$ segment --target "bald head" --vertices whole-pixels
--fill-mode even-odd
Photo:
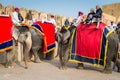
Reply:
[[[96,9],[99,9],[101,7],[98,5],[96,5]]]

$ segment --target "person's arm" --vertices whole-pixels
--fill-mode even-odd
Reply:
[[[78,17],[76,21],[74,21],[76,22],[72,24],[77,27],[81,20],[80,21],[80,17]]]
[[[54,21],[53,19],[53,23],[56,28],[57,25],[55,19]]]

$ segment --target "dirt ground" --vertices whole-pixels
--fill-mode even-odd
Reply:
[[[29,62],[29,67],[28,69],[24,69],[23,65],[24,66],[23,62],[19,63],[21,64],[16,64],[15,62],[15,68],[10,69],[6,68],[5,69],[3,65],[0,65],[0,80],[119,80],[120,78],[120,73],[117,73],[115,69],[112,73],[113,74],[104,74],[102,73],[102,69],[97,67],[93,67],[88,65],[85,65],[85,69],[81,70],[79,70],[75,68],[78,65],[75,63],[69,62],[68,65],[68,69],[66,70],[60,70],[59,67],[60,64],[58,59],[53,59],[55,60],[49,61],[45,60],[40,63]]]

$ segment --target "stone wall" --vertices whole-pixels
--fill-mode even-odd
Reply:
[[[116,17],[113,16],[105,13],[102,14],[103,18],[102,16],[103,20],[103,22],[107,23],[108,21],[111,22],[111,21],[116,22]]]
[[[107,14],[115,17],[117,19],[114,21],[118,22],[118,19],[120,15],[120,3],[113,3],[115,4],[110,4],[104,5],[102,6],[103,12]]]

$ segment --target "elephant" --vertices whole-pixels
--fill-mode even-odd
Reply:
[[[29,59],[29,53],[32,45],[31,36],[31,32],[30,34],[29,29],[27,25],[23,24],[19,26],[14,26],[12,32],[12,34],[16,44],[18,44],[19,41],[22,45],[23,43],[23,54],[25,65],[25,69],[29,68],[28,67],[28,63],[27,62]]]
[[[60,69],[64,69],[63,70],[67,68],[67,63],[70,57],[70,47],[71,43],[69,42],[71,42],[72,30],[77,30],[74,28],[72,28],[74,26],[70,26],[72,27],[70,29],[66,30],[67,29],[62,29],[62,30],[57,32],[56,36],[58,43],[59,48],[58,46],[58,52],[60,60],[60,61],[61,64]],[[108,44],[108,49],[107,53],[106,57],[107,55],[106,61],[106,65],[103,70],[104,73],[112,73],[111,65],[111,61],[113,61],[117,67],[118,68],[118,72],[120,72],[120,60],[118,58],[118,37],[116,36],[116,32],[112,32],[108,37],[107,39],[109,43]],[[84,64],[83,66],[83,63],[78,63],[78,66],[75,68],[79,69],[83,68]]]
[[[5,66],[5,68],[14,68],[13,62],[15,61],[15,56],[16,52],[15,54],[16,50],[16,46],[13,40],[13,48],[8,50],[3,51],[5,52],[0,52],[0,63],[4,64]]]
[[[16,60],[17,52],[17,48],[18,44],[17,46],[18,39],[22,38],[19,36],[21,36],[20,33],[19,29],[17,27],[13,27],[11,31],[12,31],[12,34],[11,34],[13,38],[12,41],[13,46],[12,44],[13,48],[11,49],[3,51],[5,52],[0,52],[0,63],[6,64],[5,65],[5,67],[8,68],[13,68],[14,67],[13,64],[14,61],[18,61]]]
[[[40,63],[41,61],[41,59],[46,58],[48,60],[52,60],[53,58],[53,56],[54,50],[51,51],[44,55],[43,50],[43,46],[44,44],[43,39],[43,35],[40,34],[37,30],[33,28],[34,27],[27,24],[23,24],[20,26],[16,26],[13,30],[13,35],[16,41],[22,43],[23,45],[23,50],[24,48],[23,52],[24,54],[25,68],[28,68],[27,60],[30,60],[30,56],[33,52],[34,58],[34,62],[36,63]]]
[[[32,28],[30,28],[31,37],[32,41],[32,45],[31,52],[33,52],[34,56],[34,62],[38,63],[42,61],[40,60],[43,59],[52,60],[54,57],[54,50],[51,51],[46,54],[44,54],[43,49],[44,43],[43,39],[43,35],[39,33],[36,29]]]
[[[38,63],[42,61],[39,59],[38,51],[41,49],[42,49],[43,43],[42,37],[36,30],[31,28],[30,30],[32,43],[31,49],[34,55],[34,62]]]
[[[58,30],[56,34],[56,39],[58,43],[58,49],[56,58],[59,54],[59,57],[61,65],[59,68],[63,70],[66,69],[67,69],[67,63],[70,57],[70,44],[71,34],[72,34],[74,30],[75,30],[77,29],[73,26],[72,25],[69,29],[65,29],[63,26],[62,28],[59,32]]]

